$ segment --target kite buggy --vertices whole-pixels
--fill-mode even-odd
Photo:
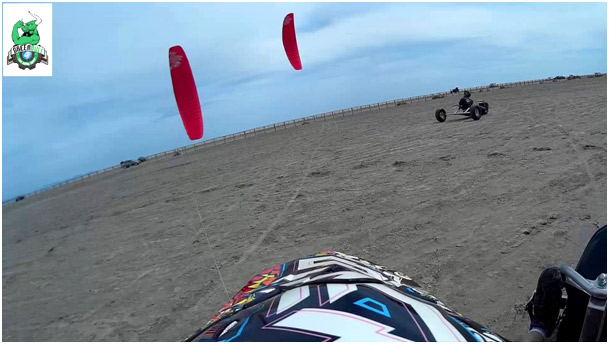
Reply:
[[[447,115],[459,115],[466,116],[470,117],[475,120],[479,120],[481,116],[487,114],[489,109],[489,106],[487,102],[481,101],[476,104],[474,102],[471,98],[471,93],[466,90],[463,96],[455,107],[458,109],[452,113]],[[447,114],[445,109],[440,109],[436,110],[435,115],[436,119],[440,122],[445,122]]]
[[[482,115],[486,115],[489,110],[489,106],[487,102],[481,101],[465,109],[461,109],[458,104],[453,106],[458,108],[452,113],[447,113],[445,109],[441,108],[436,110],[435,115],[438,122],[442,122],[446,121],[448,115],[458,115],[470,117],[474,120],[479,120]]]

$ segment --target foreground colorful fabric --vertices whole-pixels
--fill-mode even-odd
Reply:
[[[254,277],[202,328],[187,338],[187,341],[349,341],[365,342],[396,341],[501,341],[505,339],[473,321],[450,309],[436,298],[422,290],[418,284],[404,274],[356,257],[333,251],[329,251],[288,262],[264,271]]]

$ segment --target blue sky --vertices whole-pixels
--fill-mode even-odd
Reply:
[[[168,65],[168,48],[180,44],[189,56],[202,104],[206,139],[273,123],[338,109],[462,87],[563,75],[607,72],[607,8],[605,3],[54,3],[53,8],[53,77],[35,78],[2,77],[2,200],[27,193],[78,175],[115,165],[119,162],[191,144],[184,130],[174,99]],[[294,13],[303,70],[294,71],[287,60],[281,41],[282,18],[289,12]],[[23,104],[32,104],[31,94],[36,94],[35,111],[23,111]]]

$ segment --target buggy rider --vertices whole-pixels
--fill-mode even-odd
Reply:
[[[464,91],[464,94],[462,98],[460,99],[459,104],[459,109],[464,111],[469,109],[473,104],[474,103],[473,100],[470,99],[471,95],[472,94],[468,91]]]

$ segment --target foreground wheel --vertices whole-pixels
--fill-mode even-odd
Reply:
[[[446,112],[444,109],[439,109],[435,111],[435,116],[438,122],[443,122],[447,119]]]
[[[470,115],[473,120],[479,120],[481,117],[481,110],[479,106],[473,106],[471,110],[470,111]]]

